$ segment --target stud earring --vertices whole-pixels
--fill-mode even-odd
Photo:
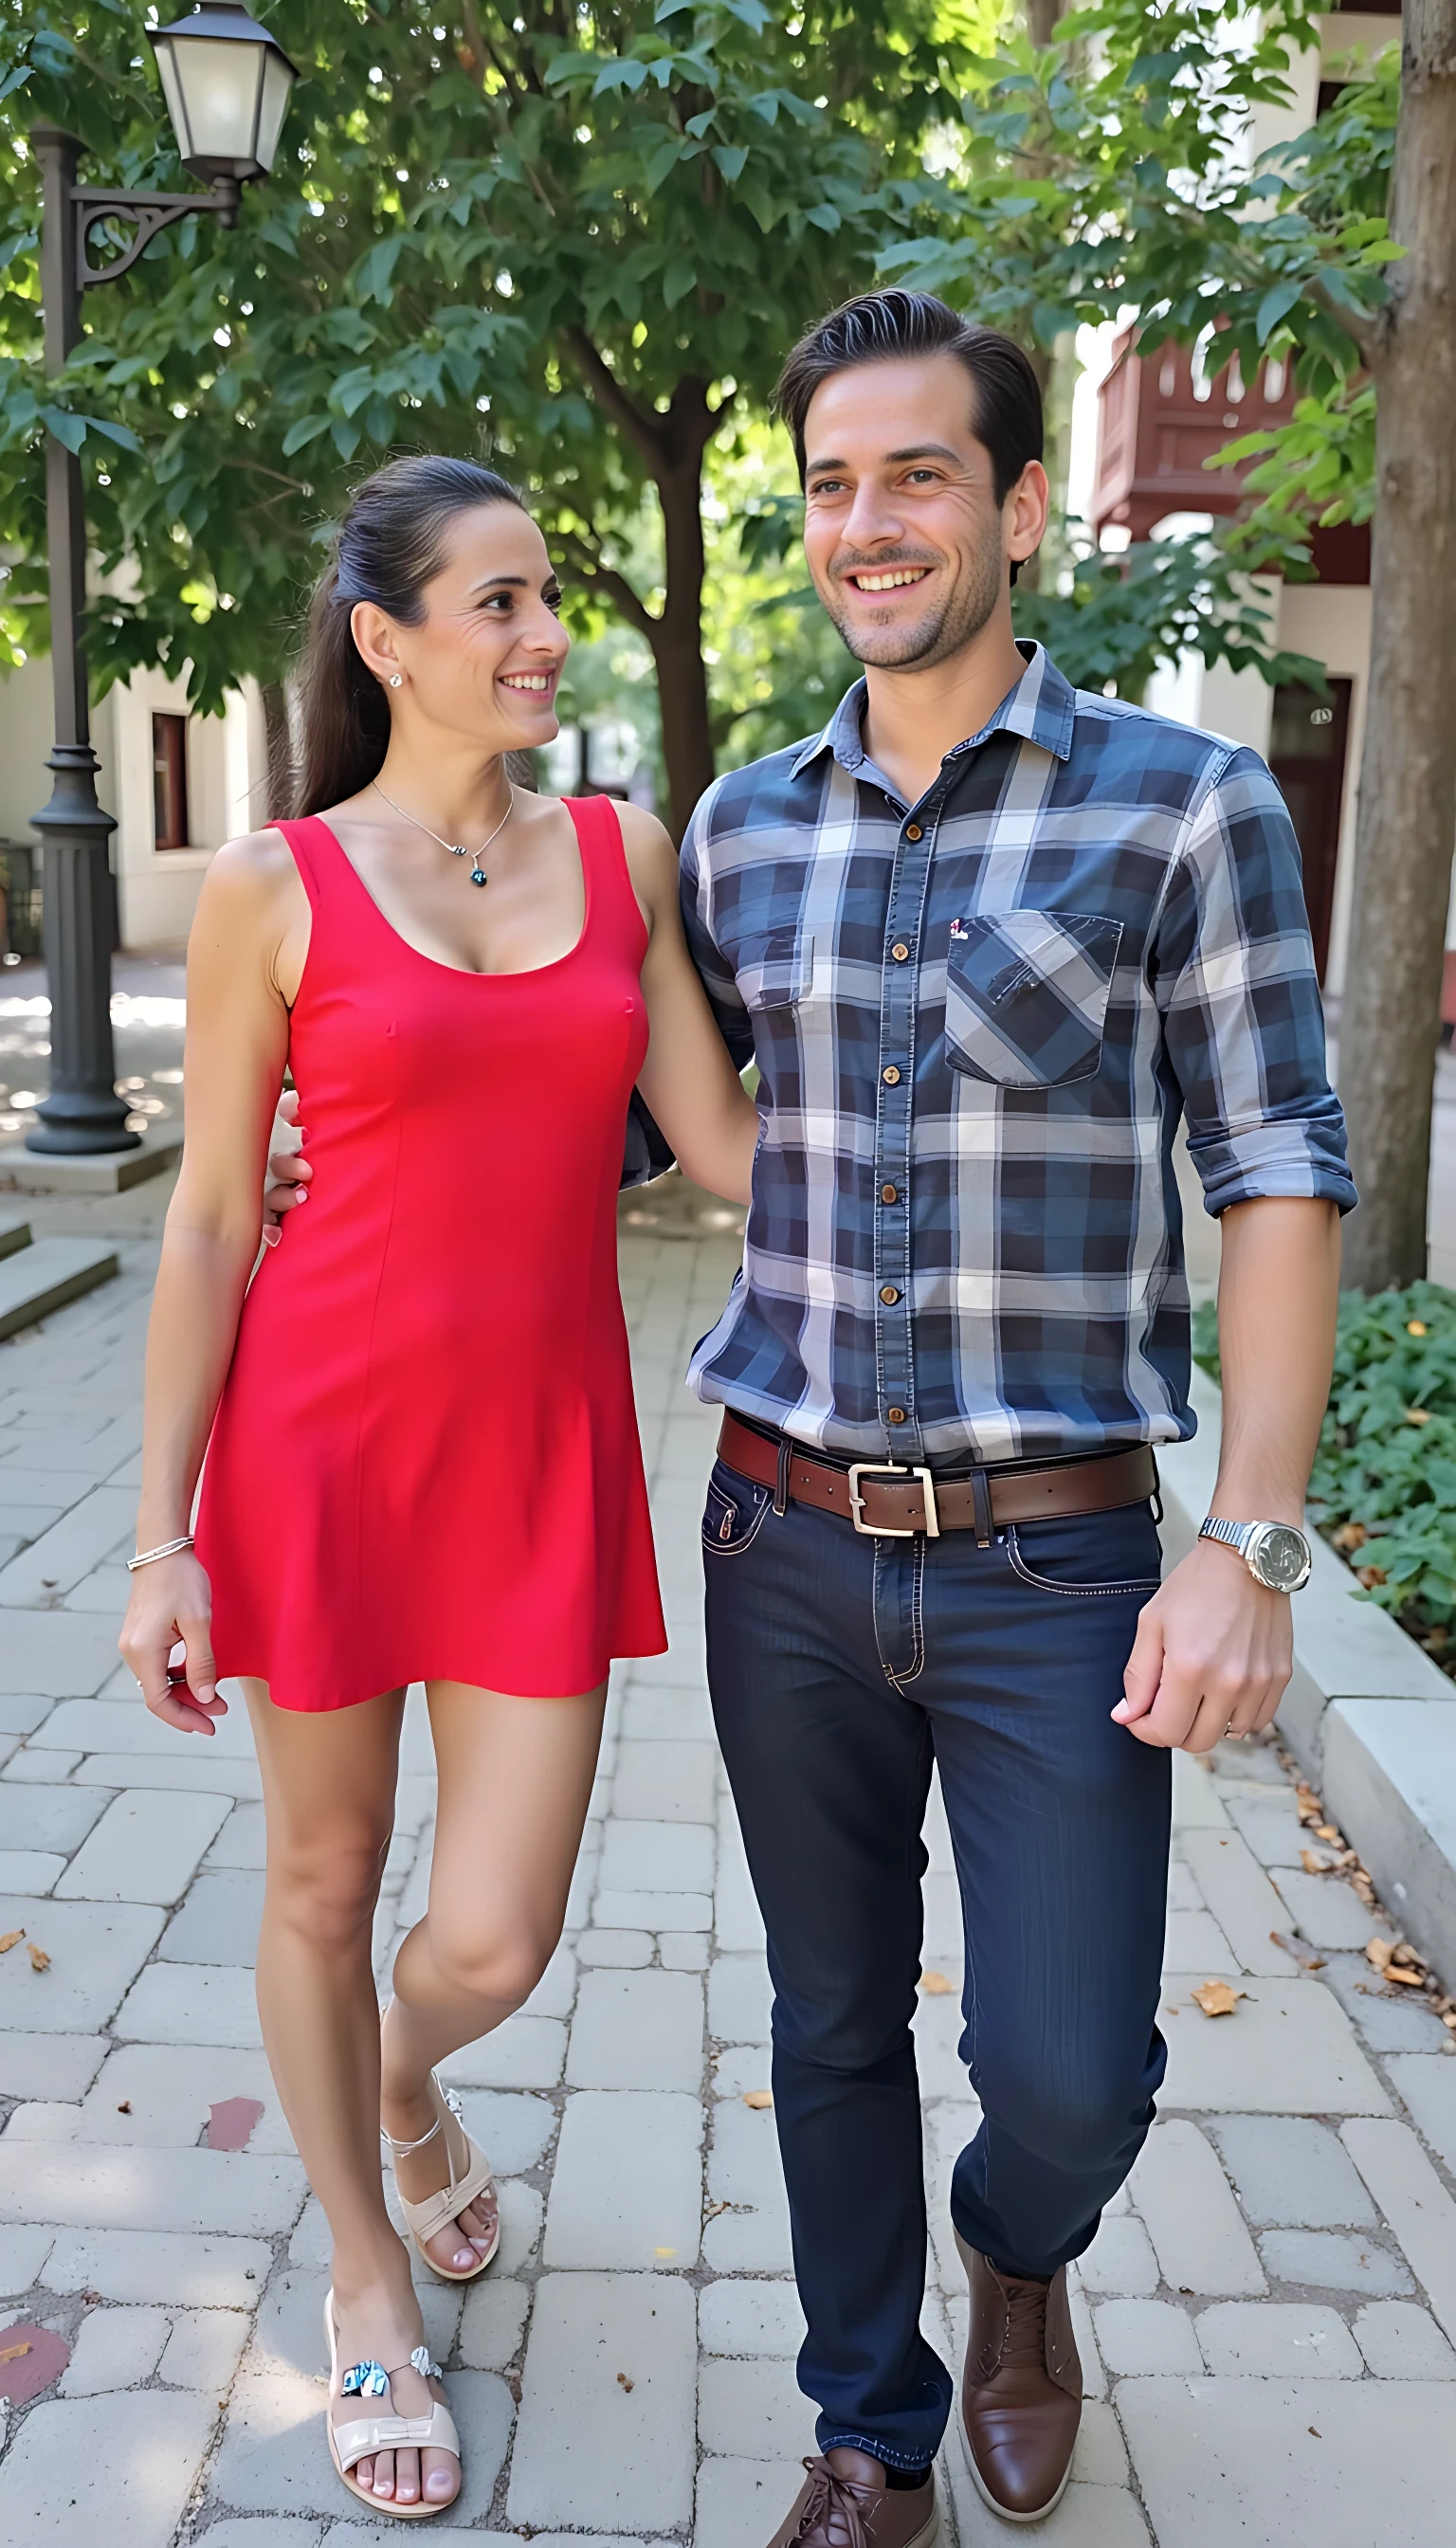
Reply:
[[[397,690],[403,684],[403,675],[397,672],[389,678],[389,686]]]

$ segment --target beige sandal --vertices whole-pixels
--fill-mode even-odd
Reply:
[[[397,2167],[396,2185],[402,2212],[424,2264],[440,2279],[453,2284],[469,2283],[486,2271],[498,2251],[500,2238],[499,2204],[492,2242],[473,2267],[462,2271],[443,2266],[427,2253],[426,2242],[448,2227],[468,2205],[483,2195],[496,2196],[495,2176],[487,2157],[463,2127],[461,2102],[453,2091],[442,2088],[436,2074],[430,2073],[431,2085],[442,2102],[442,2112],[426,2133],[414,2141],[399,2141],[381,2130],[381,2137],[396,2161],[420,2149],[443,2130],[450,2175],[448,2185],[413,2203],[399,2190]],[[464,2158],[458,2175],[456,2139],[464,2145]]]
[[[378,2514],[404,2518],[427,2518],[448,2510],[459,2501],[459,2494],[445,2502],[403,2503],[368,2492],[349,2474],[359,2459],[406,2448],[436,2448],[461,2458],[458,2430],[444,2403],[436,2401],[428,2414],[407,2417],[392,2412],[335,2424],[331,2412],[334,2400],[346,2396],[389,2399],[391,2374],[374,2361],[356,2363],[339,2374],[332,2289],[323,2304],[329,2356],[329,2404],[326,2420],[329,2450],[338,2476],[351,2495]],[[409,2365],[425,2378],[440,2379],[441,2371],[422,2344],[413,2350]]]

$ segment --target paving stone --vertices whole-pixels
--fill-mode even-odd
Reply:
[[[1352,2233],[1332,2230],[1275,2230],[1260,2234],[1259,2249],[1270,2275],[1277,2280],[1310,2287],[1358,2292],[1368,2297],[1404,2295],[1413,2290],[1411,2279],[1400,2257],[1374,2241]]]
[[[657,1971],[625,1972],[595,1969],[583,1975],[565,2071],[569,2085],[584,2087],[636,2087],[700,2091],[703,2063],[703,1994],[700,1982],[691,1974]]]
[[[769,2044],[773,1988],[762,1956],[721,1955],[712,1963],[708,1988],[708,2034],[727,2043]]]
[[[11,2227],[0,2230],[0,2300],[9,2301],[30,2290],[39,2280],[54,2241],[54,2232],[46,2229]]]
[[[1170,2303],[1141,2298],[1109,2299],[1093,2306],[1093,2317],[1099,2350],[1112,2374],[1131,2375],[1156,2370],[1198,2373],[1203,2367],[1193,2321],[1184,2311]]]
[[[1267,1867],[1300,1867],[1302,1850],[1312,1845],[1310,1837],[1299,1821],[1293,1790],[1229,1797],[1227,1811],[1258,1861]]]
[[[1173,1757],[1173,1823],[1178,1835],[1194,1830],[1228,1829],[1228,1817],[1207,1763],[1198,1757],[1180,1752]]]
[[[116,1669],[116,1619],[65,1611],[15,1609],[6,1614],[4,1639],[0,1641],[0,1689],[66,1700],[95,1692]],[[138,1698],[137,1718],[146,1718]],[[45,1734],[50,1720],[39,1729]]]
[[[1449,2390],[1438,2384],[1352,2383],[1335,2391],[1323,2381],[1273,2382],[1249,2378],[1161,2378],[1128,2380],[1116,2399],[1158,2548],[1228,2548],[1232,2540],[1320,2542],[1320,2548],[1395,2548],[1395,2543],[1436,2542],[1448,2522],[1450,2503]]]
[[[1129,2184],[1130,2197],[1147,2230],[1166,2283],[1176,2290],[1215,2295],[1262,2293],[1266,2286],[1259,2260],[1216,2153],[1195,2123],[1177,2118],[1155,2123],[1133,2169]]]
[[[712,1961],[709,1940],[706,1933],[669,1931],[662,1932],[658,1940],[660,1960],[665,1969],[700,1972],[707,1969]]]
[[[1126,2489],[1130,2481],[1128,2454],[1115,2412],[1109,2405],[1085,2399],[1072,2461],[1072,2484]],[[957,2447],[953,2434],[950,2445]]]
[[[625,1739],[699,1741],[713,1737],[711,1712],[705,1688],[629,1685],[623,1697],[620,1732]]]
[[[1350,1886],[1335,1877],[1323,1877],[1286,1868],[1278,1870],[1277,1887],[1298,1930],[1314,1947],[1335,1951],[1362,1950],[1372,1934],[1393,1934],[1386,1922],[1366,1909]]]
[[[204,1863],[209,1868],[262,1870],[266,1859],[266,1828],[264,1808],[261,1803],[235,1802],[206,1856]]]
[[[466,2367],[502,2371],[517,2359],[531,2297],[530,2288],[522,2282],[492,2277],[483,2278],[467,2292],[458,2339],[460,2360]]]
[[[567,2027],[559,2020],[516,2014],[489,2035],[462,2048],[440,2065],[441,2076],[456,2087],[551,2088],[560,2080],[567,2047]]]
[[[702,2107],[696,2094],[583,2090],[569,2099],[562,2124],[548,2209],[543,2256],[547,2268],[689,2268],[696,2262],[702,2211]]]
[[[1208,1909],[1168,1911],[1162,1969],[1170,1973],[1187,1972],[1199,1966],[1211,1973],[1237,1969],[1237,1961],[1221,1928]]]
[[[240,1703],[231,1704],[227,1714],[215,1720],[213,1735],[185,1735],[146,1709],[138,1696],[129,1709],[112,1700],[89,1696],[63,1699],[31,1739],[31,1749],[71,1749],[83,1753],[112,1752],[124,1746],[133,1760],[132,1783],[136,1783],[138,1766],[155,1758],[170,1759],[185,1751],[203,1751],[235,1758],[255,1758],[249,1721]],[[89,1622],[67,1620],[66,1624],[89,1627]]]
[[[1387,2063],[1390,2079],[1412,2117],[1418,2131],[1449,2169],[1456,2173],[1456,2059],[1446,2053],[1396,2056]]]
[[[7,2138],[0,2141],[0,2220],[92,2230],[203,2230],[226,2235],[266,2235],[291,2227],[304,2197],[305,2182],[299,2162],[194,2149],[105,2148],[76,2142],[51,2148]]]
[[[1371,2371],[1379,2378],[1402,2380],[1456,2380],[1456,2353],[1426,2311],[1412,2303],[1381,2300],[1369,2303],[1356,2314],[1352,2331]]]
[[[1378,1982],[1362,1953],[1359,1957],[1330,1955],[1320,1978],[1333,1991],[1357,2028],[1368,2049],[1380,2054],[1446,2052],[1450,2039],[1437,2016],[1410,1991]]]
[[[574,1950],[560,1943],[551,1956],[544,1972],[524,2005],[524,2012],[530,2015],[565,2019],[570,2015],[576,1994],[578,1974],[577,1958]]]
[[[1448,2336],[1456,2342],[1456,2207],[1412,2135],[1401,2124],[1359,2121],[1346,2125],[1341,2136],[1427,2296],[1436,2319]]]
[[[256,2239],[136,2230],[52,2231],[53,2243],[45,2268],[47,2288],[60,2293],[93,2289],[106,2299],[137,2303],[162,2302],[202,2308],[252,2309],[273,2261],[270,2247]]]
[[[694,2467],[695,2312],[691,2289],[676,2275],[546,2275],[538,2286],[527,2348],[506,2516],[517,2523],[666,2530],[683,2525],[691,2518]]]
[[[260,1798],[261,1777],[256,1759],[220,1751],[215,1739],[177,1735],[172,1753],[148,1758],[144,1768],[147,1787],[210,1793],[232,1798]],[[136,1778],[136,1765],[128,1754],[98,1751],[84,1757],[71,1753],[21,1754],[8,1767],[5,1776],[18,1775],[23,1760],[45,1765],[44,1769],[34,1767],[25,1774],[51,1777],[73,1775],[78,1784],[122,1789]]]
[[[708,2204],[725,2203],[732,2208],[707,2221],[702,2237],[703,2261],[716,2273],[758,2273],[777,2275],[792,2270],[788,2211],[772,2111],[749,2109],[736,2100],[720,2102],[714,2109],[712,2146],[707,2169]]]
[[[716,1942],[720,1951],[765,1952],[765,1929],[752,1886],[743,1845],[730,1799],[724,1797],[720,1816],[717,1876],[714,1901]]]
[[[155,2391],[136,2396],[42,2402],[28,2413],[0,2467],[0,2524],[29,2548],[77,2548],[81,2540],[104,2538],[108,2548],[168,2548],[200,2470],[217,2415],[216,2402],[184,2393]]]
[[[120,2040],[255,2048],[261,2044],[252,1967],[201,1965],[156,1961],[143,1968],[117,2014],[114,2030]]]
[[[1330,2308],[1225,2300],[1201,2312],[1196,2322],[1198,2340],[1211,2373],[1239,2373],[1275,2378],[1319,2377],[1356,2380],[1364,2375],[1361,2355],[1342,2319]]]
[[[212,2525],[205,2534],[208,2548],[318,2548],[325,2535],[322,2520],[244,2515]],[[341,2543],[350,2525],[338,2525],[327,2535]],[[372,2529],[367,2533],[360,2529],[357,2538],[375,2537]],[[441,2528],[437,2518],[436,2533]]]
[[[1089,2248],[1078,2259],[1079,2276],[1085,2288],[1096,2295],[1146,2296],[1155,2292],[1161,2278],[1153,2248],[1141,2222],[1130,2216],[1104,2219]]]
[[[0,1745],[0,1759],[6,1764],[1,1774],[6,1782],[29,1785],[58,1781],[72,1777],[81,1765],[82,1755],[69,1751],[36,1751],[23,1746],[18,1751],[8,1744]],[[109,1782],[114,1786],[126,1783],[124,1778],[114,1778]]]
[[[262,1909],[263,1877],[250,1871],[215,1871],[198,1874],[164,1933],[157,1952],[161,1959],[202,1965],[251,1968],[254,1962]],[[197,1797],[191,1802],[218,1805],[222,1799]]]
[[[721,2279],[709,2283],[699,2294],[699,2337],[707,2355],[795,2357],[805,2334],[805,2320],[794,2284],[785,2280]]]
[[[816,2409],[797,2387],[790,2363],[770,2357],[755,2359],[706,2359],[701,2366],[698,2391],[698,2431],[700,2444],[709,2453],[769,2460],[790,2459],[814,2453]]]
[[[62,1856],[33,1851],[0,1850],[0,1889],[7,1895],[45,1897],[50,1893],[58,1877],[65,1872],[66,1861]]]
[[[622,1746],[612,1786],[612,1813],[635,1820],[691,1822],[711,1826],[715,1819],[716,1750],[709,1742],[654,1742],[637,1740]]]
[[[110,2020],[155,1943],[165,1916],[159,1909],[46,1900],[43,1906],[14,1895],[0,1898],[0,1932],[18,1928],[51,1956],[49,1969],[37,1975],[26,1956],[13,1950],[0,1959],[0,2032],[75,2034],[93,2032]]]
[[[158,2376],[165,2385],[194,2390],[220,2399],[231,2380],[253,2324],[250,2317],[243,2311],[194,2310],[170,2312],[171,2331],[158,2366]]]
[[[1190,1997],[1207,1975],[1165,1977],[1160,2012],[1176,2007],[1177,2016],[1159,2015],[1169,2046],[1169,2068],[1160,2101],[1166,2110],[1383,2116],[1390,2104],[1337,2000],[1319,1980],[1251,1978],[1232,2018],[1206,2020]]]
[[[1314,2119],[1270,2116],[1229,2116],[1211,2120],[1208,2129],[1234,2183],[1244,2216],[1254,2227],[1356,2227],[1375,2223],[1377,2216],[1367,2191],[1335,2132]]]
[[[207,2129],[211,2107],[241,2096],[259,2101],[264,2109],[245,2145],[253,2156],[292,2156],[295,2149],[262,2051],[208,2046],[126,2043],[110,2055],[76,2115],[75,2139],[122,2144],[139,2142],[150,2147],[196,2147]]]
[[[179,1900],[191,1882],[203,1855],[228,1813],[226,1799],[206,1794],[179,1795],[174,1791],[133,1788],[115,1797],[90,1833],[56,1887],[59,1897],[168,1905]]]
[[[172,2328],[166,2312],[158,2308],[120,2306],[92,2310],[83,2320],[74,2341],[71,2359],[58,2384],[58,2395],[67,2398],[89,2397],[128,2389],[147,2380],[156,2369]]]
[[[518,2179],[501,2181],[499,2191],[501,2237],[498,2255],[499,2270],[505,2275],[517,2272],[533,2258],[540,2241],[543,2214],[543,2199],[538,2189]]]
[[[1184,1833],[1181,1846],[1207,1903],[1246,1973],[1282,1977],[1289,1973],[1289,1957],[1271,1943],[1271,1932],[1286,1928],[1288,1916],[1280,1896],[1241,1837],[1231,1828],[1226,1831],[1195,1830]]]
[[[129,1490],[102,1486],[80,1497],[58,1521],[36,1537],[25,1552],[0,1571],[0,1605],[45,1605],[48,1596],[63,1595],[128,1539],[135,1523],[135,1498]]]
[[[515,2176],[537,2167],[557,2133],[558,2117],[546,2097],[527,2093],[466,2091],[462,2098],[466,2127],[489,2155],[499,2175]],[[448,2065],[442,2065],[442,2075],[449,2076]]]
[[[633,1892],[711,1893],[714,1875],[715,1835],[710,1825],[613,1818],[603,1838],[600,1881],[603,1889]]]
[[[53,1702],[50,1698],[31,1693],[9,1692],[0,1694],[0,1732],[25,1736],[34,1731],[49,1712]]]
[[[613,1928],[633,1928],[655,1923],[677,1931],[708,1931],[713,1925],[712,1897],[707,1893],[672,1893],[660,1891],[626,1891],[602,1888],[594,1895],[592,1912],[592,1921]]]
[[[694,2548],[749,2548],[749,2544],[772,2537],[782,2522],[805,2479],[797,2459],[759,2461],[734,2456],[704,2457],[698,2472],[695,2519],[692,2534]]]
[[[710,2056],[711,2093],[715,2099],[739,2098],[752,2091],[767,2090],[771,2087],[771,2051],[768,2046],[727,2047]],[[925,2113],[934,2113],[935,2108],[925,2108]]]
[[[652,1933],[640,1929],[618,1930],[592,1927],[580,1932],[576,1952],[581,1964],[623,1968],[642,1967],[652,1962],[655,1942]]]

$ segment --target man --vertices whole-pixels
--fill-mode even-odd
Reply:
[[[980,2496],[1011,2523],[1039,2520],[1065,2490],[1082,2397],[1065,2281],[1145,2138],[1166,2055],[1155,2022],[1163,1932],[1171,1752],[1266,1725],[1292,1668],[1288,1592],[1309,1562],[1299,1523],[1332,1361],[1338,1213],[1354,1202],[1323,1042],[1294,836],[1271,776],[1253,753],[1067,685],[1043,653],[1014,643],[1009,592],[1046,521],[1039,394],[1024,354],[928,297],[889,290],[837,311],[794,348],[777,395],[805,483],[805,551],[818,594],[864,672],[819,737],[719,779],[699,804],[682,853],[688,938],[735,1057],[758,1059],[764,1127],[741,1282],[690,1365],[697,1392],[726,1410],[703,1524],[710,1692],[769,1940],[775,2108],[807,2331],[798,2379],[819,2406],[819,2457],[772,2548],[929,2548],[938,2528],[932,2464],[952,2406],[952,2375],[920,2333],[926,2230],[912,2019],[920,1961],[923,1817],[933,1763],[945,1792],[965,1916],[964,2053],[984,2118],[955,2169],[951,2211],[971,2293],[959,2428]],[[1179,1117],[1223,1237],[1220,1333],[1227,1409],[1217,1524],[1159,1589],[1152,1444],[1190,1434],[1188,1315],[1172,1146]]]

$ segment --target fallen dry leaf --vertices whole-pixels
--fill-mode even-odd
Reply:
[[[1234,2014],[1237,2002],[1247,1994],[1224,1981],[1208,1981],[1192,1991],[1191,1997],[1207,2017],[1214,2018]]]
[[[772,2109],[774,2100],[771,2090],[756,2090],[744,2093],[743,2104],[754,2110]]]
[[[29,2341],[0,2348],[0,2363],[13,2361],[29,2354],[32,2349]]]
[[[924,1968],[920,1974],[919,1987],[925,1995],[946,1995],[954,1993],[956,1985],[946,1974],[931,1968]]]
[[[133,2111],[130,2099],[118,2102],[117,2111],[122,2114],[130,2115]]]
[[[1293,1958],[1304,1970],[1315,1971],[1322,1969],[1325,1959],[1311,1948],[1307,1943],[1280,1932],[1270,1931],[1270,1940]]]
[[[631,2393],[635,2385],[634,2381],[622,2372],[618,2372],[616,2379],[617,2383],[627,2394]]]
[[[1336,1826],[1325,1823],[1316,1827],[1318,1837],[1322,1840],[1343,1846],[1342,1837]]]
[[[1297,1816],[1302,1825],[1317,1826],[1325,1819],[1322,1803],[1310,1786],[1305,1782],[1298,1782],[1296,1789]]]
[[[1385,1969],[1384,1977],[1387,1982],[1395,1982],[1418,1988],[1424,1988],[1426,1978],[1423,1969],[1413,1969],[1392,1962]]]
[[[1368,1941],[1365,1951],[1366,1958],[1375,1969],[1383,1973],[1391,1961],[1394,1951],[1393,1942],[1375,1935]]]
[[[1356,1520],[1344,1524],[1332,1534],[1333,1545],[1342,1551],[1347,1551],[1361,1546],[1369,1535],[1366,1526]]]
[[[41,1974],[49,1968],[51,1958],[47,1952],[33,1942],[28,1942],[28,1953],[33,1970]]]
[[[4,1954],[25,1938],[25,1929],[16,1929],[0,1937],[0,1954]]]
[[[1330,1870],[1330,1862],[1316,1851],[1306,1848],[1301,1850],[1301,1864],[1306,1872],[1312,1874],[1321,1874]]]

